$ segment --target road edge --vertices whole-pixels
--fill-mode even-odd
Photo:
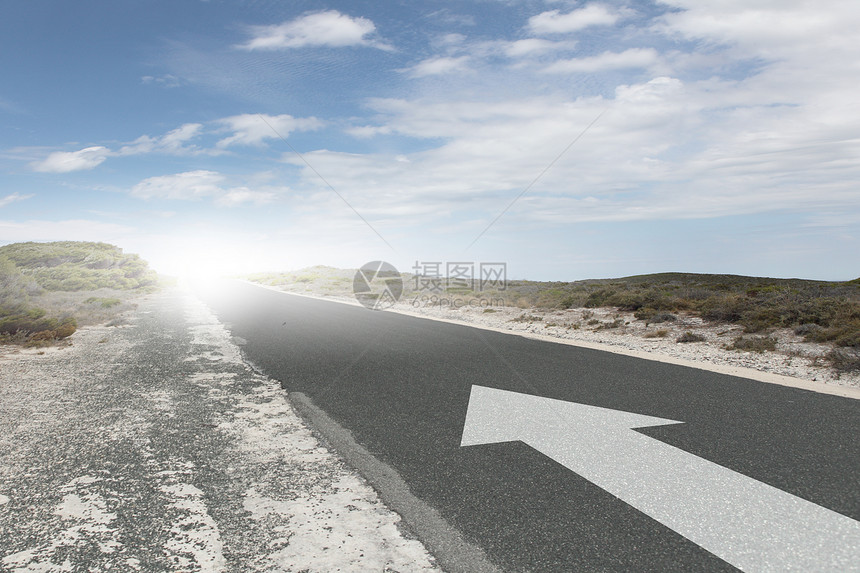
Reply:
[[[423,314],[392,308],[384,311],[412,317],[474,328],[537,340],[585,348],[647,360],[676,365],[784,386],[852,399],[860,400],[860,388],[822,383],[738,366],[731,366],[698,362],[670,356],[627,349],[606,344],[560,338],[536,333],[514,331],[445,318],[428,316]],[[243,280],[247,284],[289,295],[353,306],[361,306],[357,301],[353,303],[349,301],[290,292],[270,286]]]
[[[365,448],[356,442],[350,431],[344,428],[313,403],[305,393],[291,391],[287,396],[299,415],[319,434],[325,443],[335,451],[376,489],[384,504],[401,516],[405,523],[431,553],[443,570],[449,573],[501,573],[501,569],[492,564],[481,549],[469,542],[432,507],[412,494],[407,484],[394,469],[379,460]]]

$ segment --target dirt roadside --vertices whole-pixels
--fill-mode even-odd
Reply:
[[[439,571],[422,544],[401,529],[399,516],[387,509],[368,485],[329,450],[322,446],[294,411],[278,384],[249,370],[229,334],[201,302],[178,290],[170,290],[144,299],[125,327],[87,327],[76,332],[69,347],[25,350],[0,347],[0,571],[373,571]]]

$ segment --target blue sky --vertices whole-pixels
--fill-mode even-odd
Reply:
[[[103,240],[145,256],[157,269],[167,273],[293,269],[318,263],[350,268],[381,258],[406,271],[417,261],[507,262],[511,278],[570,280],[667,271],[710,272],[838,280],[860,277],[860,64],[860,12],[852,1],[670,0],[663,2],[484,0],[448,2],[174,1],[5,2],[0,32],[0,244],[28,240]]]

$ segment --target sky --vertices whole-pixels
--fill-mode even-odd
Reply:
[[[594,1],[538,0],[378,1],[172,0],[67,2],[8,0],[0,22],[0,244],[23,241],[92,240],[113,243],[148,260],[156,270],[170,274],[290,270],[320,264],[352,269],[382,259],[407,272],[433,262],[506,263],[509,278],[562,281],[672,271],[844,280],[860,277],[860,45],[857,0]]]

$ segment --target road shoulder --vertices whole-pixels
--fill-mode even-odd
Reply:
[[[0,569],[58,571],[81,568],[90,570],[309,571],[361,570],[439,571],[427,550],[402,527],[400,516],[387,508],[370,485],[318,440],[297,414],[278,384],[250,370],[229,334],[201,302],[174,289],[145,299],[126,327],[87,327],[74,334],[71,347],[13,353],[0,356],[0,425],[6,429],[0,443]]]

